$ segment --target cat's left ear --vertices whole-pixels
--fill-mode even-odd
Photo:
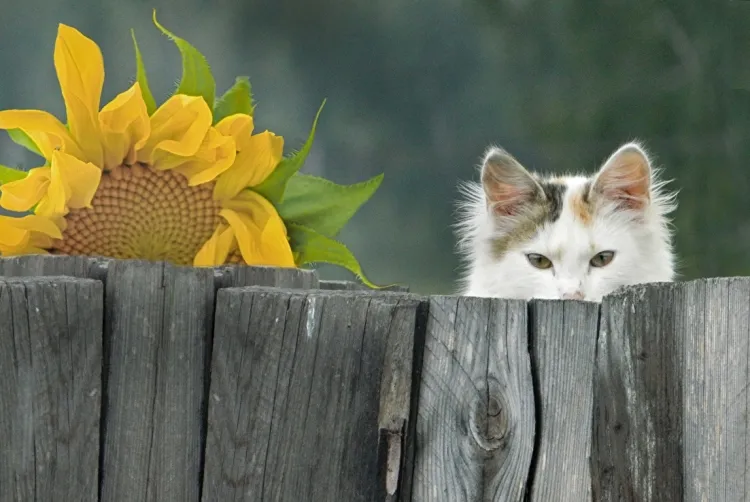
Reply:
[[[600,169],[591,188],[592,196],[603,196],[625,209],[639,210],[643,209],[650,203],[651,193],[651,181],[652,173],[651,162],[648,155],[642,147],[636,143],[629,143],[624,145],[612,154]]]

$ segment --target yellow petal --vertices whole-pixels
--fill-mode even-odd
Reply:
[[[194,266],[217,266],[225,263],[235,241],[233,229],[224,224],[220,224],[215,231],[211,238],[207,241],[196,255],[194,259]]]
[[[100,168],[91,163],[85,163],[79,160],[74,157],[61,152],[54,152],[51,167],[53,176],[52,178],[54,183],[56,173],[59,174],[59,179],[62,181],[67,207],[77,209],[91,207],[91,202],[95,194],[100,182],[102,172]]]
[[[218,200],[229,200],[246,188],[256,186],[266,179],[278,164],[282,156],[283,148],[283,138],[267,131],[260,134],[252,136],[244,149],[239,152],[232,167],[220,176],[214,188],[214,197]]]
[[[128,159],[131,164],[135,159],[135,152],[144,146],[150,135],[151,125],[138,81],[130,89],[120,94],[105,106],[99,114],[99,120],[104,146],[104,167],[112,168],[122,164]]]
[[[86,159],[98,165],[102,164],[103,158],[98,119],[98,114],[104,78],[104,68],[102,55],[98,45],[74,28],[60,24],[58,30],[54,53],[54,61],[57,74],[65,104],[67,119],[71,133],[81,147]]]
[[[20,180],[5,184],[0,187],[0,206],[12,211],[23,212],[29,210],[42,199],[46,192],[50,181],[51,171],[50,167],[43,167],[30,170],[26,177]]]
[[[31,215],[20,218],[0,216],[0,254],[6,255],[12,255],[44,252],[38,245],[50,241],[46,238],[62,238],[61,232],[51,220],[35,215]]]
[[[210,129],[202,146],[193,158],[174,169],[186,177],[190,186],[194,186],[211,181],[231,167],[235,160],[236,149],[233,137],[223,136],[214,128]],[[163,165],[156,167],[163,170]]]
[[[216,128],[221,134],[233,137],[237,146],[238,151],[244,150],[250,140],[254,127],[253,117],[245,114],[235,114],[226,117],[216,124]]]
[[[202,97],[174,95],[158,108],[150,118],[151,132],[149,139],[137,154],[138,160],[155,166],[160,163],[168,169],[184,163],[199,150],[211,126],[212,118],[211,111]]]
[[[261,196],[251,191],[245,191],[236,199],[225,205],[220,214],[232,228],[243,258],[248,265],[263,265],[285,267],[291,267],[295,265],[290,245],[287,238],[285,225],[271,203]]]
[[[46,112],[38,110],[6,110],[0,112],[0,129],[20,129],[30,136],[42,154],[47,160],[51,159],[53,150],[61,149],[80,158],[82,156],[82,152],[65,127],[56,117]]]

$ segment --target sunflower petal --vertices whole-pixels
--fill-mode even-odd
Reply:
[[[89,208],[100,182],[102,172],[100,168],[91,163],[85,163],[74,157],[60,152],[55,152],[52,161],[52,185],[56,182],[56,174],[62,182],[65,198],[65,204],[67,208]]]
[[[236,150],[234,140],[230,137],[221,134],[212,127],[209,131],[203,144],[195,156],[185,163],[175,168],[176,171],[184,175],[188,180],[189,186],[194,186],[211,181],[231,167],[235,160]]]
[[[253,187],[264,181],[278,164],[281,158],[283,150],[283,138],[267,131],[260,134],[252,136],[243,150],[239,152],[232,167],[219,177],[214,189],[214,197],[218,200],[227,200],[234,197],[247,187]]]
[[[143,147],[146,143],[150,134],[151,126],[145,101],[138,81],[130,89],[120,94],[107,104],[103,108],[99,114],[99,119],[104,145],[104,167],[112,168],[122,164],[125,159],[135,160],[134,152]]]
[[[206,103],[201,97],[175,95],[158,108],[150,118],[151,132],[149,139],[137,153],[137,160],[153,165],[162,163],[161,169],[170,169],[185,162],[199,150],[211,126],[212,119],[211,112]]]
[[[48,242],[47,238],[61,239],[62,235],[58,227],[49,219],[36,215],[29,215],[20,218],[5,216],[0,216],[0,253],[4,255],[21,254],[26,254],[43,251],[38,249],[39,245]]]
[[[225,263],[235,241],[234,233],[231,227],[221,224],[215,231],[211,238],[206,242],[196,255],[194,259],[194,266],[217,266]]]
[[[33,142],[39,149],[44,158],[48,160],[52,158],[52,152],[57,149],[62,149],[67,152],[80,157],[82,152],[65,127],[57,118],[46,112],[38,110],[5,110],[0,112],[0,129],[10,130],[19,129],[29,136]]]
[[[104,78],[103,58],[99,47],[91,40],[72,27],[60,23],[58,30],[54,53],[54,62],[65,104],[67,118],[72,136],[76,139],[87,159],[92,162],[101,165],[103,157],[99,131],[98,114]]]
[[[294,267],[294,260],[284,224],[273,206],[260,195],[248,191],[242,193],[240,197],[232,201],[220,212],[220,216],[226,220],[234,231],[243,258],[248,265],[264,265],[286,267]]]
[[[253,117],[249,115],[239,113],[227,117],[218,122],[215,127],[221,134],[233,137],[235,141],[238,151],[244,150],[247,146],[250,140],[254,127]]]
[[[31,169],[23,179],[5,184],[0,187],[0,206],[11,211],[24,212],[29,210],[41,200],[45,194],[49,185],[51,174],[49,166]]]

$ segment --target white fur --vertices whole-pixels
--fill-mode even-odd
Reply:
[[[556,222],[544,224],[530,240],[510,249],[498,261],[491,251],[492,239],[502,235],[502,227],[488,208],[483,187],[478,183],[467,183],[460,187],[465,199],[459,207],[461,212],[457,226],[459,250],[469,266],[462,279],[462,294],[472,296],[529,299],[533,298],[556,299],[573,294],[587,301],[601,301],[603,296],[621,287],[639,283],[672,281],[674,276],[674,261],[668,215],[675,207],[675,193],[664,193],[662,189],[665,183],[658,180],[656,171],[651,167],[651,202],[638,214],[606,204],[597,212],[589,225],[585,225],[573,214],[570,201],[582,188],[589,178],[582,176],[561,176],[568,188],[560,217]],[[589,261],[595,254],[606,250],[615,251],[614,259],[606,267],[591,267]],[[528,262],[527,253],[543,254],[553,262],[553,268],[537,269]],[[636,143],[629,143],[617,151],[635,147],[645,155],[645,150]]]

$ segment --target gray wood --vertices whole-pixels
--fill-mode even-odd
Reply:
[[[248,286],[255,285],[281,288],[304,289],[316,289],[319,285],[317,271],[294,268],[279,268],[258,266],[229,265],[214,268],[218,288]]]
[[[377,481],[382,470],[378,459],[380,394],[384,363],[390,342],[412,334],[419,300],[404,296],[254,288],[221,290],[218,294],[210,396],[203,501],[262,500],[285,501],[383,501],[385,486]],[[400,377],[390,376],[395,387],[403,386]]]
[[[590,465],[593,398],[592,376],[594,372],[599,316],[599,305],[595,303],[572,301],[533,301],[529,305],[532,367],[535,382],[537,426],[536,445],[533,459],[530,500],[539,502],[556,501],[582,502],[592,499]]]
[[[0,501],[98,501],[99,445],[99,426],[102,390],[101,384],[102,350],[103,288],[99,281],[61,277],[44,278],[0,278],[0,415]]]
[[[736,279],[713,279],[666,285],[651,285],[632,288],[606,299],[602,309],[595,400],[596,411],[593,460],[594,494],[596,500],[638,500],[733,501],[746,499],[748,481],[748,366],[750,330],[750,278]]]
[[[109,259],[83,256],[28,255],[11,257],[0,257],[0,277],[59,276],[67,276],[83,278],[90,278],[104,281],[106,277],[106,269]]]
[[[534,443],[534,398],[528,346],[526,303],[521,301],[478,298],[436,297],[431,297],[418,406],[417,447],[414,471],[413,501],[506,501],[521,500],[525,492]]]
[[[332,290],[358,291],[362,290],[376,292],[376,291],[387,292],[401,292],[405,293],[409,292],[409,287],[405,285],[394,285],[379,289],[372,289],[361,283],[351,281],[335,280],[321,280],[319,283],[319,289]]]
[[[411,297],[415,300],[421,300],[416,311],[411,303],[407,304],[407,308],[400,308],[392,312],[381,382],[378,422],[379,432],[379,457],[380,473],[379,486],[385,488],[384,498],[377,498],[387,502],[399,500],[410,500],[412,487],[416,428],[416,407],[411,404],[416,401],[419,381],[417,376],[421,370],[425,334],[429,305],[425,300]],[[390,309],[392,304],[379,302],[377,306],[381,309]]]
[[[679,318],[687,313],[685,291],[677,285],[639,286],[605,298],[602,307],[595,381],[595,411],[592,468],[594,500],[645,501],[684,500],[681,467],[682,414],[683,398],[682,380],[684,366],[683,351],[690,336],[685,331],[691,323],[704,324],[699,317],[682,323]]]
[[[105,440],[103,454],[102,496],[104,500],[165,500],[196,501],[200,499],[200,479],[206,358],[213,311],[214,285],[213,271],[208,268],[177,267],[162,263],[131,261],[114,261],[109,264],[105,329],[108,342],[108,360]]]

